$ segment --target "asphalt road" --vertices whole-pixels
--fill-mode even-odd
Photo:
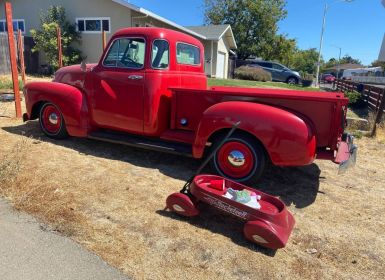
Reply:
[[[129,279],[119,271],[109,266],[100,258],[94,254],[86,250],[70,239],[44,229],[45,227],[30,216],[13,210],[7,202],[0,198],[0,279],[3,280],[68,280],[124,280]]]

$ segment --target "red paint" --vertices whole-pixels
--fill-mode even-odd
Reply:
[[[346,109],[348,99],[341,93],[324,93],[271,89],[224,87],[208,88],[204,68],[204,59],[203,46],[200,41],[188,35],[171,30],[159,28],[126,28],[115,33],[107,45],[98,64],[88,64],[84,72],[79,65],[61,68],[55,74],[54,83],[28,83],[25,88],[27,111],[27,119],[31,119],[33,107],[39,102],[49,101],[59,107],[63,115],[69,135],[74,136],[86,137],[93,131],[100,129],[107,129],[171,141],[192,144],[192,155],[196,158],[202,157],[211,136],[222,129],[228,129],[237,121],[241,121],[240,129],[255,137],[263,145],[273,164],[284,166],[306,165],[312,163],[317,154],[326,155],[330,151],[337,151],[343,130],[341,125],[345,117],[341,112]],[[145,40],[144,64],[142,69],[104,67],[103,61],[114,41],[120,38],[141,38]],[[153,69],[151,65],[152,43],[160,39],[166,40],[169,45],[169,63],[165,69]],[[181,42],[199,47],[200,53],[199,65],[184,65],[177,62],[177,44]],[[229,168],[223,163],[224,168],[232,172]],[[180,123],[185,118],[186,124]],[[250,170],[248,165],[243,170]]]
[[[273,249],[283,248],[286,244],[294,226],[295,222],[294,218],[285,205],[280,199],[257,190],[218,176],[210,175],[197,175],[194,179],[189,188],[188,195],[180,193],[175,193],[170,195],[167,200],[167,207],[171,210],[183,216],[195,216],[199,214],[199,204],[202,203],[208,204],[232,215],[244,221],[244,234],[247,239],[262,246]],[[261,196],[259,203],[261,207],[259,210],[235,201],[224,197],[229,187],[235,190],[247,190]],[[218,184],[218,181],[224,181],[224,188],[211,187],[211,183]]]

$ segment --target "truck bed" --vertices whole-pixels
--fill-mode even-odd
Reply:
[[[341,127],[344,108],[348,104],[348,99],[344,97],[343,93],[321,92],[313,92],[290,90],[258,88],[224,87],[212,87],[206,89],[172,88],[173,95],[171,127],[179,130],[196,131],[198,125],[205,110],[211,106],[217,103],[229,101],[242,101],[259,103],[281,108],[291,112],[295,114],[309,123],[316,135],[318,148],[325,148],[336,149],[339,127]],[[183,126],[179,123],[182,118],[188,119],[188,124]]]

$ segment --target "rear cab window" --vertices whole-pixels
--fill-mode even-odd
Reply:
[[[103,66],[108,67],[126,68],[137,69],[142,69],[144,65],[145,53],[145,40],[142,38],[119,38],[114,41],[111,46],[108,52],[103,61]]]
[[[177,56],[177,62],[180,64],[192,65],[196,66],[200,65],[200,51],[199,47],[190,44],[184,43],[177,43],[177,53],[176,58]]]

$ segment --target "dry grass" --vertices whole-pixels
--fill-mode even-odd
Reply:
[[[198,162],[184,158],[93,141],[73,138],[62,141],[52,141],[41,133],[36,122],[24,124],[17,120],[0,117],[0,158],[4,159],[1,163],[1,193],[13,202],[17,208],[33,214],[59,231],[71,237],[135,279],[385,279],[385,234],[385,203],[385,162],[385,145],[368,138],[358,139],[359,156],[356,168],[345,175],[337,175],[336,166],[330,162],[320,161],[307,167],[283,169],[275,168],[269,171],[258,187],[283,199],[295,216],[297,223],[286,248],[273,252],[248,243],[242,236],[242,225],[236,220],[204,206],[201,216],[194,219],[180,218],[164,210],[165,200],[169,194],[178,190],[198,166]],[[317,249],[316,253],[308,253],[308,249]]]

